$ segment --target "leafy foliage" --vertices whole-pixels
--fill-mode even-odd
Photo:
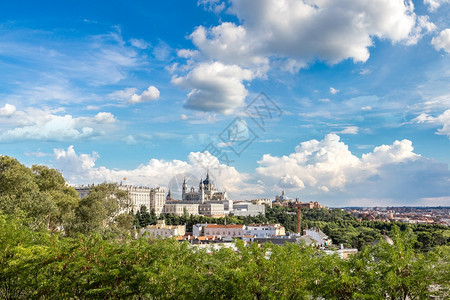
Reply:
[[[119,189],[117,185],[104,183],[93,188],[89,196],[79,200],[76,191],[68,186],[59,171],[42,166],[25,167],[12,157],[0,156],[0,299],[175,299],[361,299],[425,299],[432,296],[444,298],[449,297],[450,260],[449,231],[444,227],[433,225],[398,224],[380,222],[358,222],[351,215],[339,210],[302,210],[303,227],[318,226],[337,242],[360,248],[362,251],[344,260],[335,255],[328,255],[313,248],[292,244],[277,246],[270,244],[245,246],[242,241],[236,241],[234,248],[202,249],[174,240],[140,239],[136,240],[127,235],[133,225],[140,227],[156,223],[156,215],[143,206],[135,216],[126,212],[130,205],[127,193]],[[278,207],[267,210],[266,216],[248,217],[229,217],[217,219],[200,216],[182,216],[164,215],[167,224],[188,224],[188,230],[192,230],[192,224],[209,222],[244,224],[270,222],[282,223],[290,231],[295,230],[296,220],[295,209]],[[385,232],[392,236],[394,243],[389,245],[380,235]]]
[[[74,189],[66,185],[65,181],[61,174],[57,171],[44,166],[35,166],[28,168],[21,164],[16,159],[6,156],[0,156],[0,210],[8,214],[16,214],[22,212],[29,218],[30,224],[33,228],[42,227],[47,227],[53,229],[61,228],[72,220],[74,210],[78,203],[78,195]]]
[[[313,248],[291,244],[280,246],[269,244],[259,247],[256,243],[246,247],[241,241],[237,241],[234,249],[222,247],[217,250],[193,248],[187,243],[180,243],[175,240],[138,239],[124,238],[120,240],[103,238],[99,235],[64,237],[45,231],[33,231],[18,217],[0,215],[0,275],[0,298],[5,299],[28,299],[38,298],[61,299],[69,298],[82,299],[193,299],[384,299],[427,298],[432,295],[444,297],[449,290],[449,246],[439,247],[425,254],[418,254],[412,249],[413,235],[409,232],[401,232],[395,229],[394,246],[383,242],[375,246],[371,246],[345,260],[335,255],[327,255]]]

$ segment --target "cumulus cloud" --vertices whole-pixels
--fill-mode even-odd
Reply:
[[[287,189],[290,197],[299,197],[302,201],[317,200],[327,205],[339,206],[352,205],[364,205],[368,203],[383,203],[387,205],[420,205],[431,199],[441,199],[450,197],[448,193],[448,184],[450,177],[448,166],[423,157],[415,153],[410,140],[395,141],[390,145],[383,145],[376,147],[370,152],[358,157],[352,153],[336,134],[329,134],[321,141],[311,140],[300,143],[291,154],[279,157],[266,154],[258,163],[259,167],[252,173],[243,173],[230,166],[222,164],[208,152],[190,152],[186,161],[150,159],[148,162],[130,170],[119,170],[96,165],[96,161],[99,157],[98,153],[80,154],[76,153],[73,146],[63,149],[54,149],[54,155],[57,169],[63,170],[64,176],[73,184],[100,183],[105,181],[112,182],[120,182],[125,176],[129,184],[167,187],[170,181],[178,174],[193,174],[200,177],[208,170],[219,188],[227,191],[233,200],[259,197],[273,197],[283,189]]]
[[[160,95],[160,91],[154,86],[149,86],[149,88],[145,91],[140,94],[141,95],[135,94],[134,94],[129,98],[128,102],[133,104],[146,102],[158,99]]]
[[[339,90],[332,87],[330,87],[330,93],[332,94],[336,94],[340,91]]]
[[[426,113],[423,113],[411,121],[418,123],[429,123],[437,125],[442,125],[442,128],[438,129],[436,133],[442,135],[447,135],[450,139],[450,109],[445,110],[440,116],[434,117]]]
[[[448,3],[450,3],[450,0],[423,0],[424,4],[428,5],[428,9],[430,12],[434,12],[435,11],[442,5]]]
[[[283,178],[287,175],[294,175],[303,182],[305,186],[315,187],[320,186],[325,186],[337,188],[343,187],[350,180],[352,180],[353,170],[357,170],[361,168],[362,162],[348,150],[348,146],[339,141],[339,137],[335,134],[328,134],[323,141],[312,140],[304,142],[297,146],[294,153],[287,156],[278,157],[267,154],[263,156],[262,160],[258,161],[259,166],[255,172],[269,179]]]
[[[336,134],[330,134],[320,141],[314,140],[306,141],[297,146],[294,153],[279,157],[267,154],[258,162],[259,166],[256,170],[257,176],[269,187],[273,189],[291,188],[291,195],[295,192],[304,200],[317,200],[322,201],[326,199],[336,205],[363,205],[362,201],[383,199],[389,203],[406,204],[421,203],[420,197],[431,197],[429,193],[436,197],[448,196],[448,182],[450,175],[447,165],[434,162],[413,152],[412,142],[408,140],[396,141],[392,144],[375,147],[373,151],[358,157],[354,155]]]
[[[117,120],[114,115],[108,112],[101,112],[92,117],[74,117],[68,114],[63,115],[59,114],[62,110],[45,110],[33,108],[28,108],[23,111],[15,111],[14,117],[8,125],[12,128],[3,131],[0,135],[0,141],[37,140],[41,140],[64,141],[81,139],[104,135],[109,130],[113,129],[114,124]]]
[[[184,77],[173,76],[172,82],[177,85],[190,90],[188,94],[188,98],[185,107],[191,109],[207,112],[212,111],[227,114],[232,113],[236,109],[244,105],[244,100],[248,93],[242,81],[247,81],[252,79],[254,75],[250,70],[244,69],[236,65],[227,65],[217,62],[211,63],[202,63],[197,66]]]
[[[431,42],[437,51],[443,49],[445,52],[450,53],[450,28],[449,28],[440,32],[439,36],[433,38]]]
[[[205,10],[213,12],[217,14],[223,11],[226,7],[226,5],[224,1],[218,0],[198,0],[198,4],[199,6],[201,5],[203,6]]]
[[[123,139],[126,144],[129,145],[133,145],[137,144],[137,142],[135,138],[133,137],[135,136],[129,135]]]
[[[374,148],[373,153],[363,154],[362,159],[366,167],[370,168],[388,164],[394,164],[409,160],[413,161],[419,158],[421,156],[414,153],[411,141],[405,139],[401,141],[396,141],[391,145],[382,145]]]
[[[0,109],[0,116],[10,116],[16,111],[16,107],[13,105],[7,103],[2,107]]]
[[[225,22],[217,26],[208,29],[202,26],[197,27],[195,31],[190,36],[191,39],[200,51],[196,55],[202,55],[209,59],[217,59],[226,64],[237,64],[241,66],[248,67],[252,66],[257,69],[266,69],[268,62],[268,58],[266,57],[256,49],[257,45],[255,40],[247,34],[247,29],[243,26],[228,22]]]
[[[125,89],[113,92],[109,94],[108,93],[108,98],[116,100],[128,100],[132,95],[136,93],[137,89],[135,88],[125,88]]]
[[[246,93],[241,80],[252,80],[256,78],[265,78],[271,67],[277,66],[281,69],[293,73],[318,60],[334,64],[350,58],[355,62],[366,62],[370,55],[369,48],[373,46],[373,38],[389,40],[394,43],[415,44],[426,33],[435,30],[435,25],[429,21],[428,16],[417,16],[414,11],[414,6],[411,1],[396,0],[358,1],[315,0],[311,1],[277,0],[250,0],[244,1],[230,0],[231,6],[227,9],[227,13],[233,14],[238,18],[239,22],[226,22],[210,27],[198,26],[189,36],[197,50],[184,49],[178,50],[178,55],[187,59],[186,69],[191,70],[190,77],[199,69],[209,68],[213,79],[218,75],[217,69],[219,65],[235,69],[229,80],[216,85],[203,80],[194,84],[195,78],[190,79],[188,101],[185,107],[206,111],[231,112],[237,103],[241,103],[245,97]],[[224,3],[217,1],[200,1],[199,3],[211,8]],[[230,101],[231,85],[235,86],[235,99]],[[242,70],[251,72],[251,76],[242,76]],[[339,91],[333,88],[329,92],[336,93]]]
[[[63,171],[64,176],[72,184],[82,184],[108,182],[119,182],[126,178],[128,184],[142,185],[147,186],[161,186],[166,188],[171,180],[178,174],[194,174],[199,177],[203,176],[208,169],[216,184],[220,189],[225,190],[232,196],[239,197],[241,194],[258,193],[258,187],[254,185],[250,186],[245,182],[248,178],[248,174],[240,173],[234,168],[220,163],[217,158],[213,156],[208,152],[191,152],[188,157],[187,161],[175,160],[170,161],[164,160],[152,159],[132,170],[119,170],[111,169],[101,166],[96,166],[95,162],[99,157],[98,153],[94,152],[90,154],[77,154],[73,146],[70,146],[66,149],[55,149],[54,154],[57,168]]]
[[[96,115],[95,115],[93,119],[97,122],[100,123],[113,123],[117,121],[117,120],[113,114],[109,112],[100,112]]]
[[[129,41],[131,45],[139,49],[143,49],[142,50],[146,49],[150,47],[150,43],[142,39],[138,39],[132,38],[134,39],[130,39],[130,41]]]
[[[346,127],[342,130],[339,132],[337,133],[344,134],[350,134],[355,135],[353,134],[358,134],[359,128],[356,126],[348,126]]]
[[[300,190],[304,188],[305,186],[302,180],[298,178],[298,177],[294,175],[292,176],[288,174],[281,178],[278,184],[279,187],[282,188],[292,188]]]
[[[408,140],[396,141],[391,145],[383,145],[375,148],[372,152],[365,154],[360,158],[351,153],[347,146],[340,139],[336,134],[329,134],[322,141],[312,140],[304,142],[297,146],[294,153],[279,157],[267,154],[258,162],[259,166],[256,170],[256,174],[264,181],[267,186],[271,186],[275,189],[280,189],[290,187],[313,199],[323,199],[331,196],[340,198],[346,201],[353,197],[363,198],[369,196],[377,198],[377,193],[393,198],[397,197],[396,185],[407,185],[408,180],[412,178],[416,180],[434,172],[434,167],[441,176],[434,185],[439,185],[438,193],[445,193],[442,186],[449,177],[448,168],[428,160],[413,152],[412,142]],[[410,172],[409,177],[396,177],[396,169],[401,176]],[[414,190],[414,185],[408,188]],[[427,193],[423,189],[420,193]],[[404,195],[400,198],[405,200]]]
[[[369,56],[368,48],[372,46],[372,37],[386,38],[394,42],[411,43],[411,39],[415,41],[424,32],[428,32],[435,27],[424,17],[419,17],[415,14],[412,2],[399,0],[361,1],[341,1],[325,0],[321,1],[265,0],[242,1],[232,0],[230,11],[238,17],[242,25],[236,25],[232,23],[223,23],[209,29],[198,27],[191,36],[194,43],[201,51],[209,56],[230,63],[239,63],[244,59],[253,63],[260,63],[270,56],[279,56],[300,59],[310,61],[316,58],[334,63],[350,58],[356,61],[365,62]]]

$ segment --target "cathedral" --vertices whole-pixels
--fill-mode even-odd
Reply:
[[[220,193],[216,188],[213,182],[209,177],[209,173],[207,173],[205,180],[200,180],[199,185],[198,191],[195,191],[195,188],[192,186],[189,190],[185,179],[182,186],[182,201],[198,203],[204,203],[210,201],[219,201],[228,200],[226,191]]]

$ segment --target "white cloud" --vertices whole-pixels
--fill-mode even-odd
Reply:
[[[450,3],[450,0],[423,0],[424,4],[428,5],[428,9],[430,12],[434,12],[435,11],[442,5],[448,3]]]
[[[114,116],[114,115],[109,112],[99,112],[98,114],[94,116],[94,120],[99,123],[113,123],[117,121],[117,120]]]
[[[449,53],[450,53],[450,28],[449,28],[440,32],[439,36],[433,38],[431,42],[431,43],[435,48],[438,51],[442,49],[446,52]]]
[[[267,68],[268,59],[257,51],[254,37],[248,36],[246,28],[243,26],[228,22],[225,22],[217,26],[209,29],[202,26],[197,27],[195,31],[190,36],[193,42],[198,48],[200,50],[199,55],[203,55],[210,59],[218,59],[220,62],[231,65],[236,64],[245,67],[252,67],[263,70]]]
[[[137,142],[135,138],[133,137],[135,136],[129,135],[128,136],[124,138],[124,142],[128,145],[133,145],[137,144]]]
[[[149,88],[145,91],[140,94],[141,95],[135,94],[134,94],[129,98],[128,102],[133,104],[146,102],[158,99],[160,95],[160,91],[154,86],[149,86]]]
[[[213,12],[217,14],[218,14],[224,10],[226,6],[225,2],[220,0],[198,0],[197,4],[200,6],[201,5],[203,6],[205,10]]]
[[[230,11],[238,17],[242,24],[224,23],[209,29],[199,26],[191,36],[195,45],[205,54],[230,64],[234,63],[246,65],[249,61],[254,64],[264,62],[267,57],[274,56],[312,61],[316,58],[334,63],[350,58],[356,61],[365,62],[369,56],[368,47],[372,47],[372,38],[376,37],[388,39],[394,42],[414,43],[423,31],[430,31],[434,27],[425,18],[416,16],[412,2],[399,0],[361,1],[345,1],[323,0],[319,1],[269,0],[240,1],[232,0]]]
[[[355,156],[348,150],[348,146],[341,142],[339,136],[332,134],[328,134],[323,141],[312,140],[302,143],[296,147],[296,151],[288,156],[276,157],[267,154],[263,156],[262,160],[258,162],[260,166],[256,171],[261,175],[274,178],[282,178],[287,175],[296,176],[309,187],[317,188],[318,186],[330,188],[343,188],[348,184],[355,181],[362,181],[366,179],[377,172],[376,168],[382,165],[401,162],[405,160],[419,157],[412,152],[411,142],[406,140],[400,142],[397,141],[391,146],[384,145],[376,148],[373,153],[365,154],[361,159]]]
[[[305,186],[302,180],[297,177],[296,175],[292,176],[288,174],[281,178],[279,183],[278,184],[279,187],[282,188],[293,188],[299,190],[303,189]]]
[[[142,39],[138,39],[132,38],[134,39],[130,39],[130,44],[135,47],[142,50],[146,49],[150,47],[150,43]]]
[[[361,107],[361,110],[365,111],[369,111],[373,109],[372,108],[371,106],[365,106]]]
[[[128,100],[132,95],[136,93],[137,89],[135,88],[125,88],[125,89],[113,92],[109,94],[108,93],[108,98],[116,100]]]
[[[62,109],[53,110],[43,109],[28,108],[23,111],[16,111],[13,117],[7,125],[11,129],[5,129],[0,135],[0,141],[37,140],[45,140],[60,141],[77,140],[86,138],[90,138],[103,135],[114,128],[114,124],[117,120],[110,112],[101,112],[92,117],[74,117],[68,114],[62,115],[57,113],[62,112]]]
[[[359,128],[356,126],[348,126],[346,127],[342,130],[339,132],[337,133],[344,134],[352,134],[350,135],[358,134],[358,132]]]
[[[340,91],[339,90],[332,87],[330,87],[330,93],[332,94],[336,94]]]
[[[188,157],[187,161],[176,160],[168,161],[164,160],[152,159],[145,164],[141,164],[137,168],[130,170],[116,170],[94,165],[99,156],[95,151],[91,154],[77,154],[72,145],[66,149],[54,149],[54,155],[56,162],[56,167],[61,170],[71,184],[81,184],[109,182],[120,182],[123,178],[127,178],[127,183],[131,184],[149,186],[161,186],[166,188],[171,180],[178,174],[194,174],[200,177],[204,175],[208,169],[210,174],[214,178],[217,187],[228,192],[233,197],[239,197],[240,194],[258,193],[258,187],[249,185],[245,182],[249,174],[240,173],[234,168],[220,163],[217,158],[206,152],[191,152]]]
[[[335,187],[343,187],[351,177],[348,171],[361,168],[362,163],[357,157],[353,156],[346,145],[339,141],[339,137],[334,134],[328,134],[323,141],[312,140],[302,143],[296,147],[295,152],[287,156],[276,157],[266,153],[258,163],[257,173],[265,177],[274,179],[278,178],[282,178],[287,175],[296,176],[307,186],[314,187],[320,186]]]
[[[375,204],[378,199],[382,199],[389,204],[418,204],[423,203],[421,199],[427,197],[448,197],[448,183],[450,179],[450,173],[447,165],[437,163],[415,153],[410,140],[395,141],[392,145],[383,145],[375,148],[372,152],[365,154],[360,158],[352,154],[344,143],[340,141],[338,136],[334,134],[328,134],[322,141],[312,140],[304,142],[297,146],[294,153],[279,157],[267,154],[258,162],[259,166],[256,170],[257,177],[264,182],[265,186],[273,190],[279,190],[283,188],[291,188],[291,194],[297,193],[302,200],[311,200],[328,201],[334,205],[363,205],[362,199],[371,199]]]
[[[0,109],[0,116],[10,116],[16,111],[16,107],[13,105],[7,103],[2,107]]]
[[[159,41],[159,42],[153,50],[153,54],[157,60],[163,61],[167,61],[171,59],[172,53],[172,49],[168,44],[163,41]]]
[[[369,50],[375,38],[389,40],[393,43],[415,44],[422,35],[435,29],[435,25],[430,22],[427,16],[417,16],[414,11],[414,6],[411,1],[395,0],[373,0],[351,1],[319,0],[304,1],[288,0],[252,0],[244,1],[230,0],[231,6],[226,11],[237,16],[238,22],[226,22],[210,27],[198,26],[189,36],[197,50],[183,49],[178,51],[178,55],[187,59],[186,67],[191,73],[178,82],[174,82],[181,85],[182,80],[190,91],[186,107],[202,111],[232,112],[236,108],[236,104],[241,104],[247,94],[241,80],[252,80],[256,78],[266,78],[269,68],[276,66],[283,70],[294,73],[318,60],[334,64],[350,58],[355,62],[366,62],[370,55]],[[199,69],[217,69],[218,65],[238,68],[226,84],[221,76],[222,83],[214,85],[206,80],[198,81],[191,77],[188,84],[186,79]],[[233,80],[236,87],[234,100],[230,101],[231,90],[230,85]],[[224,2],[212,1],[199,1],[209,7]],[[242,74],[242,70],[248,70],[252,75],[243,77],[235,74]],[[218,71],[209,73],[216,79]],[[336,94],[339,90],[332,88],[330,92]]]
[[[289,58],[289,59],[283,61],[282,65],[281,63],[281,68],[283,71],[287,71],[291,73],[292,74],[298,73],[300,69],[307,67],[307,64],[303,61]]]
[[[369,69],[364,69],[360,70],[359,74],[362,75],[366,75],[371,73],[373,72]]]
[[[177,85],[190,90],[188,94],[188,98],[185,107],[191,109],[207,112],[212,111],[227,114],[231,113],[244,105],[244,100],[248,93],[242,81],[247,81],[253,79],[254,75],[250,70],[243,69],[236,65],[226,65],[219,62],[203,63],[198,65],[184,77],[173,76],[172,82]]]
[[[442,114],[439,116],[438,117],[439,123],[443,125],[443,127],[439,129],[438,130],[438,134],[447,135],[450,139],[450,109],[448,110],[447,110]]]
[[[430,202],[434,199],[446,199],[450,196],[447,189],[450,176],[448,166],[425,158],[413,152],[412,142],[408,140],[396,141],[390,145],[382,145],[359,158],[351,153],[346,145],[334,134],[329,134],[322,141],[312,140],[303,142],[289,155],[278,157],[267,154],[258,162],[259,166],[253,174],[238,172],[234,167],[221,164],[216,157],[207,152],[191,152],[186,161],[152,159],[134,169],[128,170],[118,170],[96,165],[96,161],[99,157],[98,153],[84,154],[77,154],[72,145],[66,149],[54,149],[54,155],[57,169],[63,170],[64,176],[73,184],[100,183],[105,181],[112,182],[120,182],[125,176],[129,184],[167,187],[170,181],[178,174],[193,174],[201,178],[208,168],[218,187],[227,191],[234,200],[248,199],[258,197],[273,197],[283,189],[289,189],[289,196],[299,198],[304,201],[317,200],[324,204],[333,206],[358,205],[368,202],[376,203],[381,199],[388,205],[419,205]]]
[[[16,63],[3,71],[3,80],[13,83],[11,87],[11,95],[1,95],[20,103],[26,101],[27,104],[47,102],[72,103],[100,101],[100,97],[91,92],[96,86],[114,84],[128,77],[130,69],[135,70],[146,64],[146,56],[136,49],[123,41],[120,30],[114,30],[105,34],[85,36],[73,38],[55,39],[53,32],[40,30],[24,29],[8,29],[0,28],[0,51],[2,56]]]
[[[436,133],[442,135],[447,135],[450,139],[450,109],[445,110],[440,116],[434,117],[426,113],[423,113],[418,116],[412,120],[412,122],[421,123],[429,123],[437,125],[442,125],[442,128],[438,129]]]
[[[382,165],[391,164],[396,164],[404,161],[411,160],[413,161],[421,157],[419,155],[414,153],[411,141],[405,139],[401,141],[396,141],[391,145],[382,145],[374,148],[373,153],[363,154],[362,159],[365,165],[365,167],[369,169],[378,167]]]

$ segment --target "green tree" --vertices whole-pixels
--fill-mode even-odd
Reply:
[[[425,299],[430,297],[430,287],[435,281],[433,269],[437,267],[435,263],[422,253],[416,253],[413,248],[415,240],[415,236],[411,229],[401,232],[398,227],[393,227],[392,236],[394,242],[393,246],[383,240],[374,247],[369,247],[363,251],[359,258],[363,260],[364,269],[362,273],[364,280],[365,290],[381,298],[398,299]]]
[[[75,189],[67,185],[66,181],[60,172],[54,169],[51,169],[45,166],[39,166],[35,165],[31,168],[34,174],[34,180],[38,186],[41,194],[42,195],[49,198],[51,202],[55,205],[55,209],[50,216],[49,223],[51,229],[63,228],[73,221],[75,210],[79,201],[79,197]]]
[[[127,217],[128,222],[123,222],[125,217],[121,214],[127,214],[127,212],[130,208],[130,200],[127,192],[119,189],[117,184],[103,183],[92,188],[87,196],[81,199],[78,207],[76,208],[74,221],[69,231],[71,234],[78,232],[85,234],[96,232],[105,233],[109,231],[120,230],[130,230],[132,225],[133,219]],[[128,228],[122,228],[123,224],[127,224]],[[122,222],[117,222],[119,217]]]
[[[61,174],[57,171],[43,166],[35,166],[31,169],[26,167],[13,158],[6,156],[0,156],[0,210],[8,214],[24,213],[29,221],[32,228],[44,227],[45,228],[62,228],[65,224],[73,215],[74,209],[78,201],[78,197],[74,189],[67,186],[65,181]]]

